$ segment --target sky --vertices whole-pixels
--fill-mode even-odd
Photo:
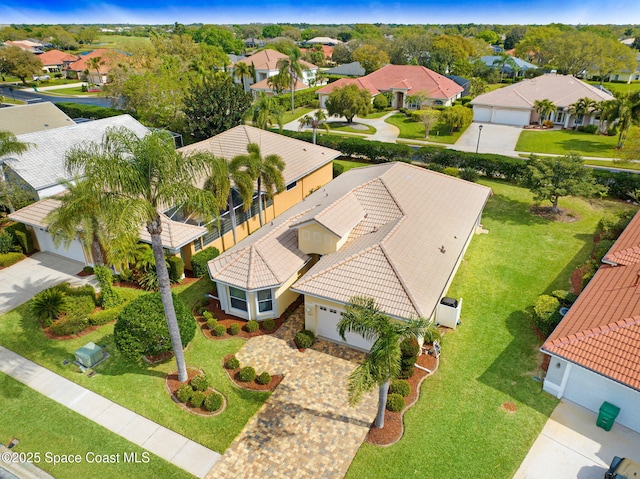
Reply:
[[[640,2],[636,0],[387,0],[368,1],[364,0],[171,0],[166,1],[140,0],[84,1],[72,0],[30,0],[26,2],[0,2],[0,25],[15,23],[38,24],[76,23],[81,24],[171,24],[177,21],[184,24],[199,23],[223,24],[270,23],[371,23],[430,24],[464,23],[491,24],[546,24],[555,22],[570,24],[640,24]]]

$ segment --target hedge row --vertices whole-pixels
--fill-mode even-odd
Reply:
[[[198,278],[202,277],[207,275],[207,263],[211,260],[217,257],[220,253],[218,249],[214,247],[209,247],[199,252],[192,256],[191,261],[192,271],[194,276]]]
[[[95,105],[84,104],[68,102],[61,103],[57,103],[56,106],[73,119],[74,118],[81,118],[100,119],[121,115],[125,112],[112,108],[102,107]]]
[[[316,91],[322,87],[318,86],[300,91],[295,93],[294,100],[294,104],[296,108],[308,105],[315,100],[319,100]],[[291,93],[281,94],[276,97],[279,103],[286,109],[291,109]]]

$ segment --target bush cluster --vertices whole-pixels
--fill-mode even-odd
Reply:
[[[207,274],[207,263],[211,260],[217,257],[220,253],[218,249],[214,247],[210,247],[200,251],[191,257],[191,264],[193,275],[198,278],[203,277]]]
[[[406,380],[398,379],[391,382],[389,389],[389,394],[399,394],[404,397],[408,396],[411,392],[411,388],[409,384]]]
[[[249,382],[253,381],[256,377],[256,372],[254,368],[250,366],[246,366],[241,369],[240,370],[237,377],[239,381],[244,382]]]
[[[535,301],[533,306],[534,314],[534,323],[538,329],[543,335],[548,336],[562,319],[559,310],[561,305],[559,299],[556,297],[548,295],[540,295]]]
[[[251,320],[246,323],[244,327],[247,332],[252,333],[258,331],[259,327],[259,323],[255,320]]]
[[[398,412],[402,411],[405,407],[406,403],[404,397],[399,394],[391,393],[387,397],[386,409],[392,412]]]
[[[17,252],[8,252],[10,253],[0,254],[0,267],[7,267],[12,265],[20,261],[25,258],[24,254]]]
[[[225,369],[229,369],[232,370],[237,369],[240,367],[240,363],[238,359],[234,356],[230,357],[232,358],[227,359],[227,360],[224,364]]]
[[[204,407],[206,411],[213,412],[219,410],[222,405],[223,401],[222,396],[215,392],[211,392],[204,400]]]
[[[234,323],[230,325],[228,329],[228,333],[233,336],[238,335],[241,329],[241,328],[240,324],[236,323]]]
[[[304,349],[309,348],[314,345],[315,340],[315,336],[313,332],[308,330],[300,330],[294,337],[294,341],[299,349]]]

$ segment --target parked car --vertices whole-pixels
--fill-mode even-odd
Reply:
[[[616,456],[615,455],[608,470],[604,475],[604,479],[633,479],[640,478],[640,464],[630,459]]]
[[[46,81],[50,80],[51,77],[48,75],[34,75],[33,77],[33,81]]]

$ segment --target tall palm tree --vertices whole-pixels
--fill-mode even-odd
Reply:
[[[279,193],[283,191],[285,187],[283,172],[286,164],[278,154],[272,154],[262,157],[260,146],[254,142],[247,145],[248,156],[246,160],[248,167],[248,171],[253,178],[257,180],[257,187],[260,225],[263,226],[263,210],[266,206],[263,209],[263,197],[262,192],[263,186],[265,191],[265,198],[273,196],[274,190]]]
[[[614,103],[611,106],[610,118],[618,123],[617,124],[619,132],[618,139],[618,149],[623,147],[629,130],[632,124],[640,119],[640,93],[637,92],[633,94],[618,94],[614,93],[615,97]]]
[[[260,93],[258,100],[254,103],[249,111],[251,114],[251,120],[254,126],[263,129],[267,129],[268,126],[278,125],[281,131],[283,127],[283,108],[276,98]]]
[[[301,129],[307,126],[312,128],[313,136],[312,135],[313,144],[316,144],[317,129],[320,127],[324,128],[326,132],[329,132],[329,127],[325,121],[327,118],[323,111],[319,109],[312,115],[305,115],[299,120],[300,128]]]
[[[407,338],[417,338],[428,336],[435,339],[439,338],[439,333],[433,322],[422,318],[414,320],[401,321],[393,320],[378,308],[373,298],[354,296],[350,300],[345,309],[345,313],[337,325],[339,334],[345,340],[345,332],[355,332],[370,341],[375,341],[369,353],[362,363],[350,375],[348,384],[349,402],[352,406],[359,402],[363,394],[369,391],[378,385],[379,389],[378,411],[375,422],[375,426],[380,428],[384,426],[384,416],[390,382],[398,377],[401,370],[401,355],[400,343]]]
[[[204,189],[212,194],[214,198],[218,199],[218,208],[221,209],[228,207],[231,224],[234,246],[237,242],[235,206],[233,196],[234,189],[238,191],[242,200],[245,211],[250,208],[254,189],[254,178],[248,168],[247,159],[247,155],[239,155],[230,160],[224,158],[214,157],[206,153],[200,153],[198,156],[206,160],[210,168],[210,172],[209,176],[205,182]]]
[[[15,154],[18,155],[23,153],[29,149],[31,145],[30,144],[19,141],[14,134],[8,131],[0,130],[0,185],[1,189],[0,194],[2,197],[4,202],[10,213],[14,211],[13,203],[11,200],[9,192],[6,184],[4,160],[7,156]]]
[[[505,53],[499,54],[499,58],[495,59],[492,65],[500,67],[500,82],[502,82],[506,68],[510,67],[511,71],[515,73],[517,71],[518,67],[513,57]]]
[[[97,73],[98,84],[103,84],[100,71],[100,67],[104,65],[105,65],[105,63],[102,58],[103,57],[97,56],[88,59],[87,64],[90,70],[92,67]]]
[[[547,99],[541,100],[534,100],[534,108],[537,113],[538,111],[539,119],[539,125],[542,126],[543,122],[548,116],[552,112],[557,111],[557,107],[551,100]]]
[[[235,76],[241,80],[245,92],[249,92],[249,86],[247,82],[248,79],[254,77],[255,73],[255,68],[253,64],[252,65],[242,62],[237,62],[234,66],[234,72]]]
[[[576,116],[583,115],[583,116],[595,111],[597,103],[596,101],[588,97],[584,97],[579,99],[574,103],[569,106],[568,111],[572,114]]]
[[[154,131],[141,138],[127,128],[112,128],[107,131],[101,143],[93,142],[71,148],[66,155],[66,166],[68,171],[76,174],[83,173],[85,177],[101,195],[113,198],[121,207],[113,213],[114,223],[124,230],[138,232],[141,225],[145,225],[150,235],[156,266],[159,287],[173,350],[176,360],[179,381],[183,382],[188,379],[182,344],[171,293],[169,276],[164,256],[161,236],[163,232],[160,209],[168,206],[184,204],[195,206],[206,215],[216,212],[215,207],[217,203],[210,193],[199,189],[193,185],[194,179],[207,173],[208,165],[200,155],[186,156],[175,150],[173,139],[166,132]]]
[[[290,80],[291,100],[291,111],[294,112],[295,108],[294,93],[295,95],[295,87],[298,79],[303,76],[302,67],[300,62],[301,52],[296,46],[289,51],[288,56],[277,61],[276,67],[277,66],[281,74],[286,74]]]

